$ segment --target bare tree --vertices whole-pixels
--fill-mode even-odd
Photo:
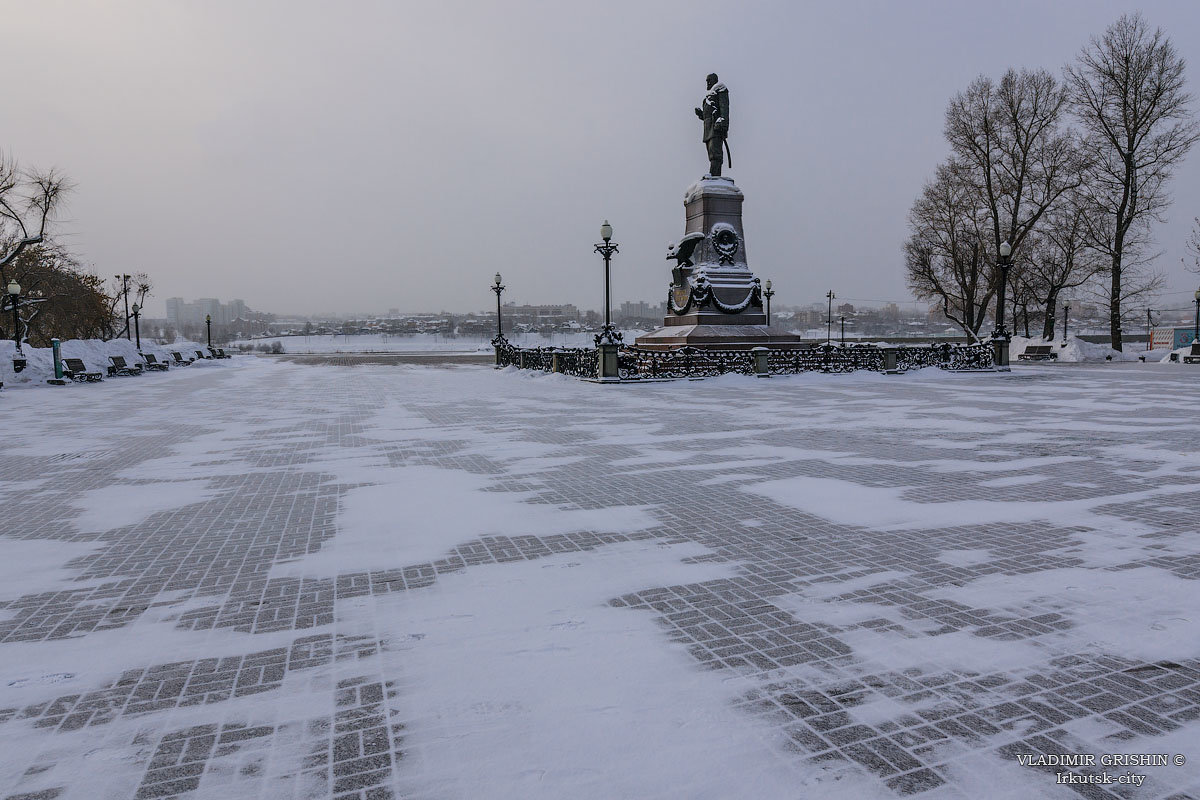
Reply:
[[[1194,227],[1185,245],[1192,263],[1189,267],[1185,261],[1185,268],[1192,272],[1200,273],[1200,217],[1194,218]]]
[[[1029,241],[1024,257],[1027,280],[1036,297],[1036,302],[1044,311],[1042,338],[1048,340],[1054,337],[1058,301],[1063,292],[1087,284],[1106,271],[1107,261],[1103,254],[1087,245],[1087,223],[1088,205],[1084,196],[1078,191],[1069,194],[1047,214],[1037,234]]]
[[[9,266],[26,248],[44,241],[48,225],[55,210],[70,187],[64,178],[54,170],[42,171],[24,170],[10,157],[0,156],[0,283],[7,284],[10,278]]]
[[[968,177],[968,167],[953,160],[938,167],[935,178],[926,184],[909,213],[911,236],[904,246],[908,286],[919,299],[940,301],[944,315],[976,342],[996,288],[986,252],[987,210],[977,187]]]
[[[143,306],[146,297],[152,293],[153,283],[146,272],[138,272],[128,276],[128,282],[120,274],[109,281],[110,288],[106,293],[109,313],[113,321],[111,334],[105,339],[129,336],[131,322],[124,310],[118,311],[125,299],[127,288],[133,295],[130,305]]]
[[[951,100],[946,112],[944,132],[967,176],[974,182],[988,215],[986,230],[990,264],[997,264],[1000,244],[1007,240],[1012,247],[1014,264],[1019,264],[1023,243],[1062,194],[1076,187],[1081,179],[1080,152],[1062,126],[1067,93],[1054,76],[1043,70],[1007,70],[998,84],[982,75]]]
[[[1030,337],[1031,317],[1036,317],[1039,301],[1029,260],[1027,256],[1029,245],[1035,235],[1031,235],[1026,241],[1022,251],[1022,255],[1013,261],[1008,272],[1008,297],[1011,308],[1011,316],[1014,334],[1023,326],[1025,337]],[[1031,315],[1031,307],[1035,308]]]
[[[1122,350],[1121,329],[1122,306],[1133,301],[1137,291],[1153,280],[1136,271],[1153,257],[1144,257],[1150,222],[1159,220],[1170,199],[1165,187],[1177,166],[1200,136],[1200,130],[1188,106],[1193,97],[1185,91],[1185,62],[1161,29],[1150,30],[1141,14],[1125,14],[1080,52],[1076,64],[1065,70],[1074,112],[1082,125],[1090,166],[1085,184],[1092,211],[1086,216],[1089,244],[1109,258],[1109,281],[1106,293],[1113,349]]]

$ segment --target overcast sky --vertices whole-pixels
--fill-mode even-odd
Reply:
[[[1163,26],[1188,61],[1192,86],[1200,85],[1200,3],[1071,1],[823,2],[497,2],[117,1],[3,0],[5,92],[0,109],[0,145],[24,164],[61,167],[78,184],[59,226],[59,236],[101,275],[144,270],[156,281],[148,311],[161,315],[167,296],[242,298],[253,308],[281,312],[486,309],[493,300],[487,286],[498,269],[517,302],[572,302],[589,309],[602,304],[603,263],[591,252],[602,220],[610,219],[621,249],[613,264],[614,299],[662,300],[670,275],[664,247],[683,233],[683,191],[708,167],[695,115],[707,72],[716,71],[731,90],[731,174],[745,193],[745,228],[751,269],[776,283],[778,304],[815,302],[831,287],[841,298],[907,300],[901,256],[908,207],[947,149],[941,134],[945,103],[980,73],[998,78],[1009,65],[1058,69],[1122,13],[1140,8],[1152,25]],[[1178,171],[1169,223],[1155,228],[1170,293],[1160,304],[1185,306],[1198,279],[1182,270],[1183,243],[1200,208],[1200,150]]]

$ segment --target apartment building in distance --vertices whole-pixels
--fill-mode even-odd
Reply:
[[[229,324],[235,320],[246,318],[249,310],[243,300],[237,299],[224,303],[215,298],[203,298],[192,301],[186,301],[182,298],[175,297],[166,299],[166,317],[169,324],[178,328],[187,326],[203,324],[207,316],[211,316],[212,322],[219,325]]]

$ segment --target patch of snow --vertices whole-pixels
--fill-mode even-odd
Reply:
[[[156,513],[170,511],[189,505],[206,501],[216,495],[206,480],[192,480],[129,484],[115,484],[103,488],[83,491],[71,503],[82,511],[72,522],[78,531],[91,533],[103,532],[139,523]]]
[[[669,643],[651,614],[610,607],[607,598],[649,587],[693,583],[732,576],[732,564],[681,563],[706,553],[693,544],[621,543],[589,553],[560,555],[534,562],[484,566],[442,577],[430,591],[381,597],[375,618],[388,623],[387,640],[407,642],[402,650],[390,650],[393,671],[404,676],[405,691],[391,701],[398,718],[406,720],[406,743],[415,760],[398,776],[400,794],[446,798],[565,798],[606,800],[613,797],[794,798],[798,793],[826,797],[883,798],[887,792],[860,772],[829,774],[786,760],[780,731],[739,712],[732,704],[750,685],[698,667],[681,644]]]
[[[349,572],[398,568],[444,558],[457,545],[488,536],[544,536],[582,531],[633,533],[659,525],[646,506],[614,506],[598,509],[566,509],[553,505],[529,502],[534,493],[487,491],[494,481],[486,476],[426,466],[390,468],[372,460],[347,459],[338,468],[340,481],[349,477],[370,481],[372,485],[349,488],[340,498],[336,536],[322,545],[320,550],[293,561],[275,562],[270,577],[297,576],[333,576]]]
[[[6,536],[0,536],[0,601],[7,601],[31,594],[80,588],[81,584],[77,583],[78,569],[67,568],[66,564],[74,559],[92,555],[107,544],[99,541],[84,542],[42,539],[16,539]]]
[[[1130,569],[1112,570],[1077,568],[1053,569],[1015,575],[986,575],[958,587],[947,586],[926,593],[930,596],[947,599],[972,607],[1022,611],[1030,607],[1053,608],[1074,620],[1076,626],[1064,635],[1087,642],[1091,648],[1149,662],[1166,660],[1178,661],[1200,657],[1200,596],[1193,581],[1180,578],[1167,571],[1150,567],[1137,567]]]

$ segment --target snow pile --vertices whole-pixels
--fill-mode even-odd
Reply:
[[[1190,356],[1192,351],[1192,345],[1188,344],[1183,347],[1169,351],[1164,349],[1152,351],[1155,355],[1155,359],[1161,363],[1171,363],[1175,362],[1182,363],[1185,356]],[[1147,360],[1150,360],[1148,353]]]
[[[1137,362],[1144,356],[1146,361],[1158,361],[1165,355],[1165,351],[1158,350],[1146,351],[1141,343],[1133,343],[1124,351],[1117,351],[1105,344],[1091,343],[1073,336],[1064,344],[1059,340],[1048,341],[1040,337],[1030,338],[1015,336],[1011,339],[1010,352],[1013,361],[1017,361],[1019,356],[1028,345],[1051,345],[1052,352],[1058,353],[1058,362],[1099,362],[1114,361]]]
[[[2,341],[0,345],[0,382],[6,386],[27,385],[44,385],[47,380],[55,377],[52,348],[36,348],[26,344],[22,348],[22,353],[27,362],[25,369],[19,373],[13,371],[14,345],[12,341]],[[70,340],[60,343],[61,359],[79,358],[90,372],[99,372],[107,374],[110,356],[123,356],[129,364],[142,363],[135,342],[122,338],[105,341],[96,339],[84,340]],[[171,345],[160,345],[143,339],[141,352],[155,355],[159,361],[173,362],[171,351],[179,351],[185,357],[193,357],[196,349],[203,349],[202,345],[188,341],[179,341]]]

